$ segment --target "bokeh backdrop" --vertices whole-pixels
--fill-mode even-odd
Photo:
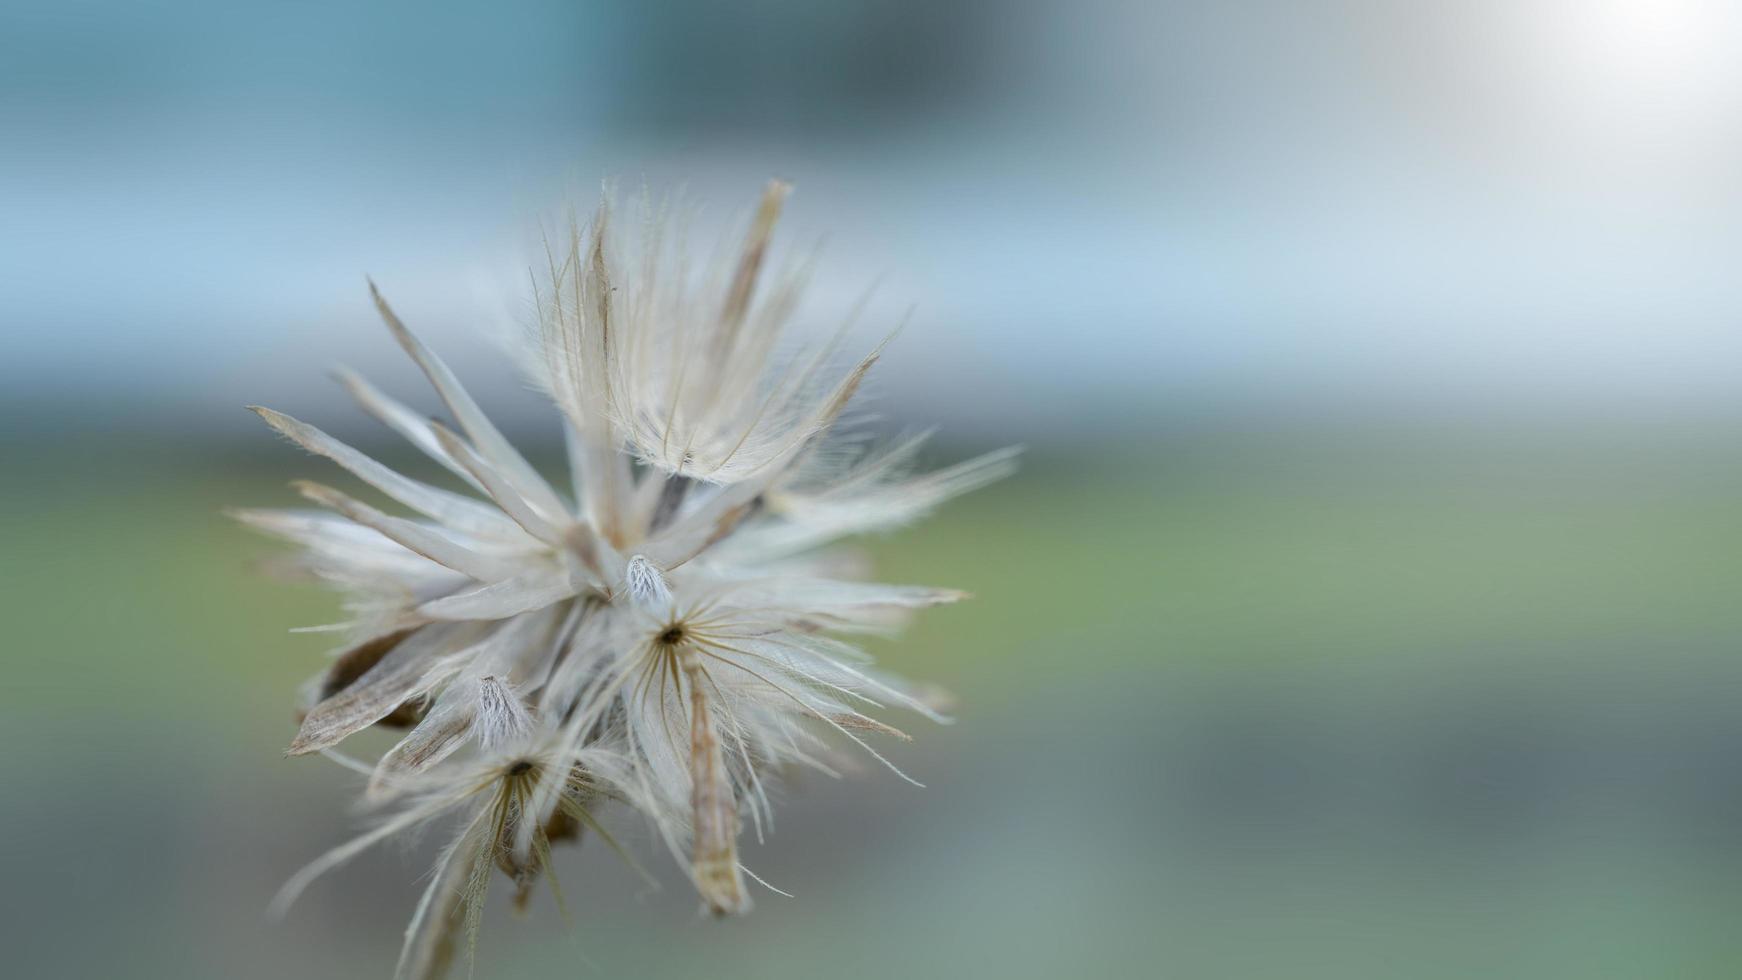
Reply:
[[[766,177],[795,181],[785,246],[819,258],[800,329],[830,329],[873,283],[872,321],[909,324],[873,379],[874,426],[941,425],[938,462],[1017,441],[1029,447],[1021,474],[869,547],[887,577],[976,592],[877,652],[893,667],[955,690],[961,720],[890,752],[927,790],[877,771],[791,783],[775,835],[746,860],[796,900],[765,893],[748,921],[708,922],[641,826],[620,827],[665,885],[654,891],[597,848],[559,859],[570,918],[492,908],[477,953],[477,977],[1730,977],[1742,969],[1742,602],[1742,14],[1723,0],[1489,0],[1452,4],[1293,0],[751,2],[237,3],[0,0],[0,650],[0,974],[22,977],[388,977],[428,854],[389,848],[321,881],[281,924],[263,912],[284,877],[358,826],[355,776],[318,759],[285,760],[296,684],[322,666],[322,638],[286,630],[334,618],[334,598],[256,575],[275,548],[225,521],[222,507],[290,504],[287,478],[335,474],[271,435],[241,406],[264,402],[397,458],[324,376],[343,361],[427,411],[437,406],[373,318],[363,283],[370,274],[517,437],[555,463],[555,432],[492,339],[527,318],[526,266],[540,220],[600,187],[687,189],[698,243],[733,233]]]

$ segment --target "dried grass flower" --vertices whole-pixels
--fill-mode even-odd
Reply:
[[[923,435],[873,449],[840,434],[842,416],[880,352],[835,369],[839,336],[811,351],[786,349],[784,335],[802,275],[765,285],[768,243],[788,190],[777,181],[766,189],[735,263],[719,275],[692,277],[645,202],[639,233],[620,243],[609,198],[585,228],[574,223],[535,279],[538,321],[519,352],[529,374],[560,409],[568,446],[569,486],[555,487],[492,424],[447,365],[406,327],[370,283],[379,315],[434,388],[455,426],[431,421],[346,371],[339,379],[360,406],[452,474],[470,494],[407,477],[314,427],[264,407],[255,409],[277,432],[340,466],[414,516],[391,514],[332,487],[301,481],[296,488],[321,510],[238,510],[239,520],[301,546],[294,568],[345,594],[348,641],[316,682],[289,754],[324,753],[367,772],[366,802],[382,811],[375,828],[317,860],[288,883],[276,906],[283,909],[312,879],[376,842],[446,820],[454,829],[418,906],[400,961],[402,976],[438,976],[462,934],[470,947],[493,866],[513,880],[520,905],[550,865],[550,845],[599,828],[592,809],[613,801],[644,814],[688,871],[706,909],[724,916],[751,908],[737,841],[746,820],[761,834],[770,822],[769,782],[792,765],[831,771],[830,754],[845,742],[894,770],[868,739],[907,736],[866,712],[891,705],[942,721],[932,697],[876,670],[850,637],[896,629],[913,610],[964,598],[954,590],[868,583],[828,545],[844,537],[906,525],[945,500],[1009,473],[1015,453],[1007,449],[926,474],[914,470]],[[335,747],[370,726],[403,726],[407,733],[372,764],[352,761]]]

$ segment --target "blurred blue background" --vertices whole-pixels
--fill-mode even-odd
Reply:
[[[878,772],[793,784],[776,835],[746,860],[798,901],[766,895],[749,921],[711,924],[633,825],[668,887],[650,894],[604,853],[559,862],[574,924],[491,910],[477,975],[956,976],[1734,976],[1742,964],[1742,733],[1737,582],[1742,580],[1742,10],[1718,0],[963,2],[56,3],[0,2],[0,611],[9,627],[0,749],[0,942],[15,976],[387,977],[425,856],[387,851],[323,881],[281,925],[262,914],[277,883],[356,824],[353,776],[314,760],[284,761],[295,683],[321,666],[321,639],[284,630],[332,618],[332,597],[277,587],[251,571],[272,550],[222,520],[221,506],[289,504],[288,477],[323,473],[239,407],[264,402],[399,459],[323,376],[344,361],[426,411],[436,406],[374,319],[362,281],[369,274],[519,439],[554,461],[553,423],[490,339],[528,317],[526,270],[540,219],[614,177],[624,189],[688,187],[699,245],[735,231],[765,178],[795,181],[784,245],[821,254],[800,329],[830,329],[872,282],[877,323],[913,318],[874,377],[871,405],[884,426],[941,423],[940,461],[1015,441],[1031,447],[1023,474],[871,547],[886,577],[974,590],[879,656],[958,692],[962,721],[892,753],[931,788],[917,792]]]

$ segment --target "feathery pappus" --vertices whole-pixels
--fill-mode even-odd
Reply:
[[[371,282],[374,304],[391,334],[427,377],[454,424],[432,421],[347,371],[338,377],[357,405],[448,471],[471,492],[450,490],[405,476],[309,424],[264,408],[253,409],[278,433],[338,465],[409,513],[392,514],[322,483],[294,484],[319,509],[235,511],[240,521],[300,546],[292,569],[344,593],[347,643],[314,683],[289,755],[323,753],[366,773],[365,802],[380,812],[373,829],[318,859],[288,882],[275,905],[282,910],[316,877],[379,841],[438,823],[451,831],[405,936],[400,975],[433,978],[451,961],[460,935],[471,945],[493,868],[510,878],[521,906],[549,870],[551,845],[590,833],[617,847],[593,813],[612,804],[642,812],[687,871],[707,911],[740,914],[752,906],[737,842],[746,821],[761,835],[771,816],[767,784],[793,765],[830,771],[829,754],[847,745],[890,767],[871,739],[906,735],[866,712],[892,705],[941,722],[937,696],[877,671],[851,637],[894,630],[912,611],[964,598],[955,590],[865,582],[830,544],[848,536],[906,525],[945,500],[1010,473],[1016,453],[1007,449],[928,473],[915,468],[924,435],[869,449],[836,431],[881,348],[842,369],[835,358],[840,336],[810,351],[783,344],[801,276],[765,282],[769,241],[789,188],[777,181],[766,188],[737,257],[714,276],[692,277],[653,217],[620,241],[609,197],[584,228],[575,223],[535,277],[536,327],[523,338],[522,366],[561,411],[570,474],[561,489],[545,478],[493,425],[447,365],[403,324]],[[339,754],[337,745],[368,727],[402,728],[406,733],[373,764]]]

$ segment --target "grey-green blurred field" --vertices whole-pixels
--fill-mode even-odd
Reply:
[[[930,523],[869,543],[884,578],[966,587],[975,601],[929,613],[902,641],[877,645],[887,665],[947,685],[962,701],[956,726],[904,725],[919,737],[888,752],[929,788],[915,791],[872,764],[842,782],[811,776],[791,782],[773,836],[746,851],[750,867],[797,898],[764,893],[748,921],[706,922],[643,826],[616,824],[666,886],[652,891],[597,845],[558,859],[569,925],[542,899],[524,920],[493,906],[476,953],[476,976],[964,977],[987,976],[1730,976],[1742,966],[1742,790],[1737,641],[1742,638],[1742,456],[1729,432],[1502,435],[1426,430],[1361,435],[1228,432],[1085,455],[1032,454],[1019,477],[949,506]],[[276,549],[223,519],[223,506],[291,504],[286,477],[331,472],[264,436],[253,450],[80,441],[15,447],[5,475],[3,594],[9,633],[3,760],[7,974],[24,977],[386,977],[426,856],[389,847],[322,880],[282,924],[265,921],[265,903],[284,877],[360,823],[347,806],[359,778],[321,759],[284,760],[296,684],[321,666],[323,638],[286,629],[336,618],[331,596],[267,580],[253,566]]]

